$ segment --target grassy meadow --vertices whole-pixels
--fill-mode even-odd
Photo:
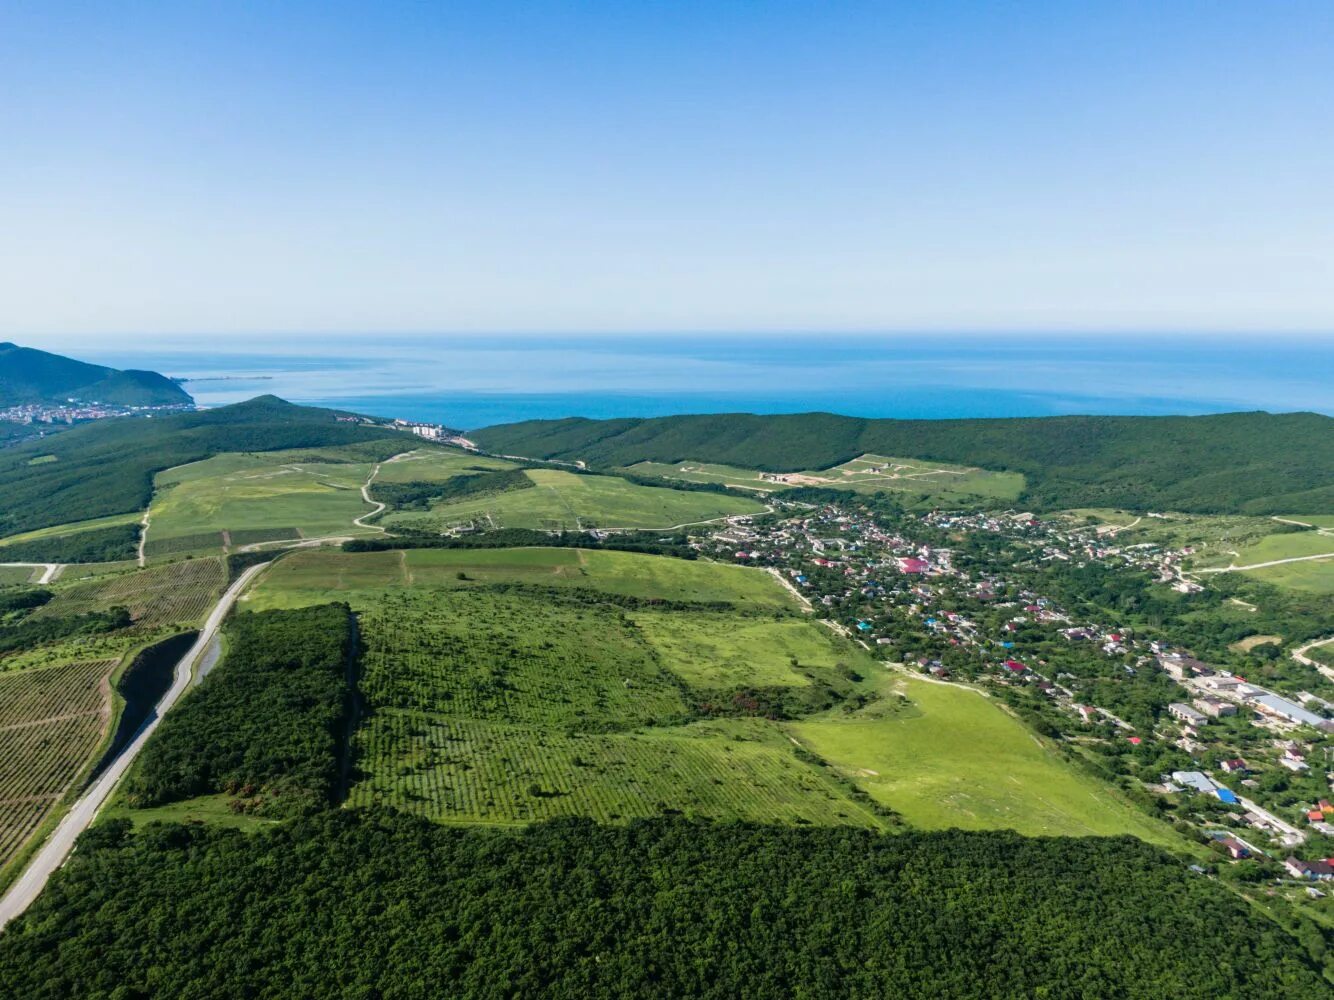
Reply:
[[[490,528],[524,528],[541,530],[626,529],[664,529],[740,514],[755,514],[765,509],[760,503],[744,497],[641,486],[613,476],[582,475],[553,469],[533,469],[526,472],[534,488],[462,499],[435,505],[428,512],[404,511],[387,514],[382,522],[389,528],[398,527],[441,532],[460,525],[480,524]]]
[[[771,575],[751,568],[617,551],[535,547],[508,549],[426,549],[357,553],[315,549],[291,553],[278,562],[242,600],[252,609],[305,606],[337,600],[348,602],[356,609],[384,589],[473,587],[494,583],[514,583],[599,590],[615,595],[698,602],[726,601],[745,608],[793,608],[796,602]]]
[[[475,454],[457,449],[434,447],[406,453],[382,464],[377,481],[389,483],[428,482],[445,482],[458,476],[488,471],[501,471],[518,467],[514,462]]]
[[[229,453],[158,474],[146,546],[151,555],[183,550],[166,544],[178,539],[188,539],[183,552],[221,547],[223,533],[283,532],[288,537],[354,536],[379,533],[376,529],[355,527],[353,521],[375,509],[361,498],[361,487],[373,472],[374,462],[328,462],[329,455],[315,454],[327,461],[302,461],[304,454],[268,453],[257,455]]]
[[[272,568],[244,602],[250,610],[347,600],[358,613],[364,650],[360,687],[367,711],[355,735],[359,773],[348,794],[352,805],[380,803],[450,824],[513,824],[572,814],[612,822],[669,812],[711,818],[892,828],[899,820],[921,828],[1014,829],[1027,834],[1130,835],[1181,848],[1171,829],[1140,813],[1114,790],[1070,766],[998,706],[973,691],[911,679],[893,672],[859,647],[798,612],[789,594],[768,574],[742,567],[631,553],[529,548],[501,550],[410,550],[358,554],[313,550],[291,553]],[[733,709],[729,693],[775,697],[793,717]],[[805,710],[800,699],[830,689],[842,693],[831,702]]]
[[[1108,786],[1082,774],[1048,750],[1024,725],[980,693],[954,686],[894,675],[880,678],[887,699],[856,713],[789,723],[785,728],[805,745],[855,780],[871,797],[900,813],[911,825],[926,829],[1012,829],[1023,834],[1076,836],[1129,834],[1176,849],[1183,843],[1169,827],[1142,814]]]

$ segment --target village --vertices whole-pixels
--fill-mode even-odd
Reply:
[[[193,403],[149,406],[126,406],[95,402],[87,402],[71,399],[61,404],[39,403],[18,405],[0,410],[0,420],[27,425],[72,425],[76,423],[126,416],[144,416],[189,411],[195,409]]]
[[[1321,896],[1314,883],[1334,879],[1334,809],[1329,756],[1334,750],[1334,705],[1306,687],[1281,692],[1249,681],[1232,670],[1197,659],[1164,629],[1095,615],[1094,602],[1079,599],[1079,588],[1104,587],[1112,595],[1127,580],[1145,580],[1181,595],[1199,595],[1204,588],[1182,570],[1188,552],[1151,545],[1119,546],[1113,535],[1093,527],[1019,511],[966,513],[888,511],[851,499],[814,507],[788,502],[773,517],[734,519],[726,529],[693,541],[711,557],[762,567],[780,576],[829,626],[847,634],[894,665],[994,692],[1043,735],[1053,737],[1073,760],[1091,765],[1135,792],[1137,801],[1213,843],[1220,857],[1239,864],[1259,862]]]

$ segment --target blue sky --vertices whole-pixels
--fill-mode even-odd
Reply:
[[[4,4],[0,22],[0,336],[75,334],[357,331],[841,331],[1334,330],[1334,58],[1334,6],[1327,3],[763,3]]]

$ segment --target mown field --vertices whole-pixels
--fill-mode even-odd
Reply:
[[[1183,843],[1167,826],[1148,817],[1120,798],[1114,790],[1080,773],[1048,751],[1028,729],[982,695],[957,687],[904,677],[884,677],[890,708],[878,703],[851,715],[788,723],[787,728],[797,739],[846,773],[873,798],[895,808],[911,825],[925,829],[1013,829],[1023,834],[1079,836],[1129,833],[1148,841],[1179,849]],[[898,691],[907,701],[896,706]]]
[[[353,521],[375,509],[362,499],[361,487],[373,473],[375,462],[361,460],[358,448],[254,454],[228,453],[158,474],[145,549],[149,556],[221,548],[225,531],[234,546],[282,538],[379,534],[378,530],[354,526]]]
[[[765,507],[750,498],[703,492],[690,492],[637,485],[617,477],[584,475],[552,469],[534,469],[527,472],[535,487],[438,504],[426,512],[403,511],[385,515],[384,526],[441,532],[460,525],[480,524],[490,528],[524,528],[544,530],[580,530],[592,528],[636,529],[662,529],[718,519],[730,515],[760,513]]]
[[[867,454],[830,468],[800,471],[779,476],[756,469],[710,463],[686,461],[672,464],[643,462],[627,467],[626,471],[645,476],[699,483],[718,483],[729,486],[772,492],[805,485],[872,493],[882,491],[910,492],[943,499],[1017,499],[1024,489],[1024,478],[1021,474],[895,457]]]
[[[110,693],[106,681],[119,661],[112,659],[0,674],[0,882],[7,866],[58,804],[80,772],[88,766],[107,729],[110,712]]]

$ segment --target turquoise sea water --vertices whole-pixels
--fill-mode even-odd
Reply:
[[[469,428],[531,418],[645,416],[690,412],[796,412],[823,410],[853,415],[916,418],[1022,416],[1065,414],[1189,414],[1260,409],[1275,411],[1310,410],[1334,414],[1334,337],[1020,336],[811,336],[461,337],[402,336],[233,338],[187,338],[136,343],[131,350],[81,349],[75,356],[119,367],[145,367],[192,379],[186,386],[201,405],[218,405],[269,392],[291,400]]]

